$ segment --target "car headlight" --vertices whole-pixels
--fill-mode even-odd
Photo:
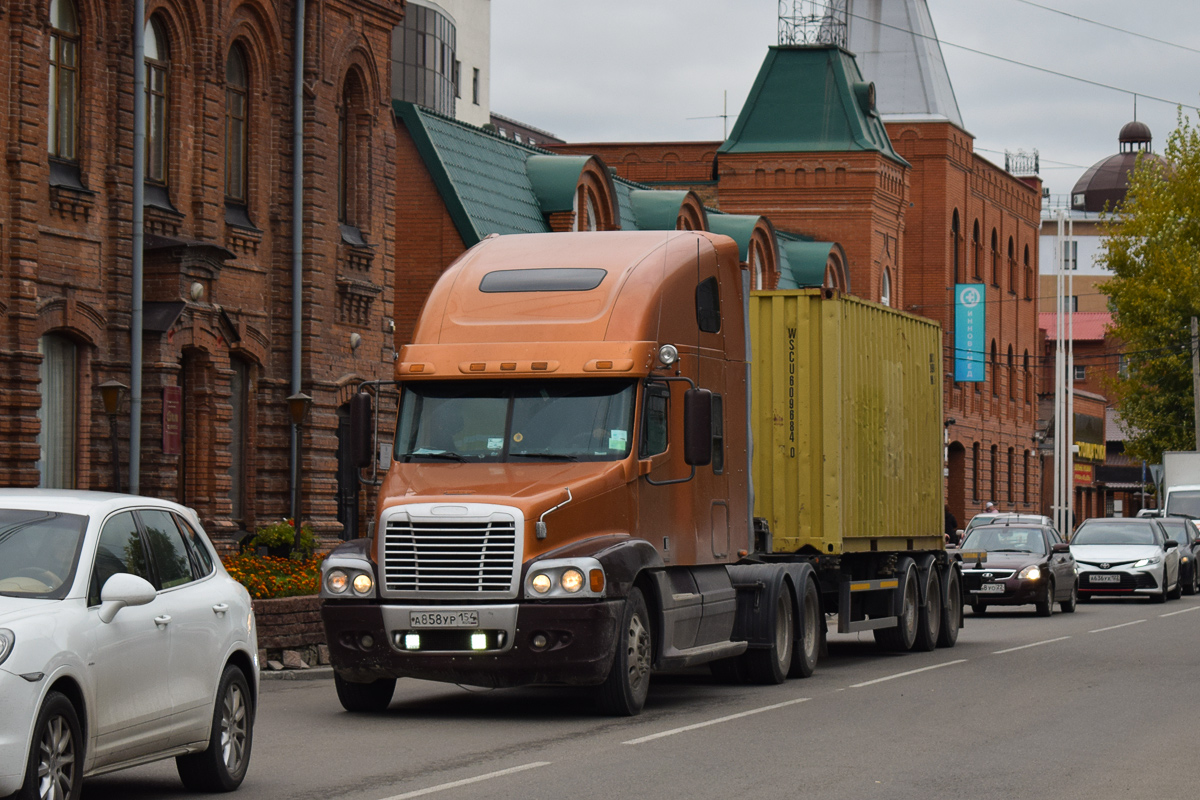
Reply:
[[[328,572],[326,576],[326,587],[331,593],[338,594],[344,594],[349,587],[349,576],[343,571],[339,569],[335,569]]]
[[[1021,570],[1018,575],[1018,579],[1025,579],[1033,581],[1039,580],[1041,576],[1040,568],[1036,565],[1030,565]]]
[[[586,597],[599,598],[605,596],[606,580],[603,568],[597,559],[588,557],[583,558],[551,559],[536,562],[526,577],[525,584],[525,596],[540,598],[567,597],[579,598]]]
[[[1138,568],[1151,566],[1159,563],[1163,560],[1161,556],[1155,556],[1137,561],[1131,566],[1134,568]]]
[[[15,644],[15,635],[11,630],[0,628],[0,665],[4,662],[11,653]]]

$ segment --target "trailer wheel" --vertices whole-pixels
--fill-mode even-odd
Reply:
[[[916,565],[911,558],[905,557],[897,561],[896,574],[900,581],[894,596],[894,606],[897,610],[898,622],[894,628],[874,629],[874,637],[877,644],[884,649],[903,652],[912,649],[917,636],[918,624],[919,589]]]
[[[948,648],[955,646],[963,619],[963,600],[960,568],[952,563],[947,566],[942,584],[943,588],[942,623],[938,638],[938,646]]]
[[[633,587],[626,599],[621,625],[617,632],[615,650],[612,666],[604,683],[597,687],[596,700],[601,711],[612,716],[635,716],[641,711],[648,695],[652,657],[653,653],[649,613],[641,590]]]
[[[822,620],[819,593],[813,576],[809,573],[804,579],[804,584],[800,599],[800,625],[787,678],[805,678],[812,675],[817,664],[822,641],[821,628]]]
[[[919,607],[918,620],[918,631],[913,648],[928,653],[937,647],[943,616],[943,598],[941,582],[936,563],[930,559],[922,577],[922,602]]]
[[[786,680],[792,664],[795,641],[795,626],[791,593],[786,583],[782,583],[774,600],[774,621],[772,642],[768,648],[748,650],[744,655],[747,672],[751,682],[767,685],[781,683]]]

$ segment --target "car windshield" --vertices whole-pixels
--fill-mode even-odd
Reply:
[[[1046,551],[1042,531],[1036,528],[1020,528],[1003,526],[988,525],[975,528],[964,542],[962,549],[967,550],[994,552],[1017,552],[1044,555]]]
[[[1172,519],[1166,518],[1159,521],[1166,530],[1168,537],[1174,539],[1181,544],[1185,544],[1189,542],[1188,532],[1187,527],[1189,523],[1182,519]]]
[[[1070,542],[1076,545],[1153,545],[1157,543],[1150,523],[1138,523],[1131,520],[1127,522],[1099,523],[1090,524],[1086,521],[1077,529]]]
[[[0,595],[60,598],[66,594],[75,571],[88,517],[57,512],[14,509],[0,509]]]
[[[632,442],[633,412],[636,384],[630,380],[559,380],[547,380],[410,382],[403,387],[393,458],[399,461],[518,462],[557,461],[616,461],[628,456]]]
[[[1200,517],[1200,491],[1190,490],[1186,491],[1173,491],[1169,493],[1166,504],[1165,513],[1168,516],[1175,514],[1193,517]]]

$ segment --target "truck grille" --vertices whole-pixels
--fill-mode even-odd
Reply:
[[[510,598],[516,594],[516,576],[521,554],[517,536],[517,520],[502,514],[488,514],[481,517],[447,519],[419,516],[410,513],[396,516],[386,522],[382,546],[384,595],[405,596],[434,594],[441,597]]]

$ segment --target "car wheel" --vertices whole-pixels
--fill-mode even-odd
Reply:
[[[596,697],[597,703],[602,712],[614,716],[634,716],[641,711],[648,695],[653,650],[648,610],[641,591],[633,587],[626,599],[624,612],[618,632],[613,662],[605,681],[597,688]]]
[[[748,650],[744,655],[748,676],[752,682],[764,685],[773,685],[783,683],[786,679],[791,666],[795,641],[795,626],[790,588],[785,584],[780,587],[774,602],[775,611],[772,641],[769,648]]]
[[[974,615],[981,615],[985,614],[987,606],[983,603],[976,602],[971,604],[972,611]]]
[[[345,710],[352,712],[365,713],[381,712],[387,709],[391,702],[395,689],[396,679],[381,679],[368,683],[356,683],[344,679],[334,671],[335,688],[340,702]]]
[[[1053,580],[1049,580],[1047,584],[1045,600],[1035,603],[1036,615],[1043,617],[1047,617],[1052,616],[1054,609],[1054,596],[1055,588]]]
[[[1078,590],[1077,583],[1073,582],[1068,599],[1060,603],[1060,608],[1063,613],[1074,613],[1077,607],[1078,595]]]
[[[41,707],[34,728],[34,736],[25,772],[25,783],[13,797],[19,800],[77,800],[81,794],[84,757],[84,744],[77,712],[68,698],[60,692],[51,691]]]
[[[208,747],[205,751],[181,756],[176,759],[177,772],[185,787],[189,789],[210,792],[227,792],[236,789],[243,781],[249,763],[253,738],[254,706],[248,683],[241,669],[231,664],[226,666],[219,685]]]
[[[1164,566],[1161,591],[1149,596],[1152,603],[1165,603],[1169,594],[1167,580],[1167,575]]]
[[[1181,574],[1177,572],[1177,579],[1175,584],[1168,594],[1168,598],[1172,600],[1176,600],[1181,598],[1183,593],[1183,588],[1182,584],[1183,582]]]

